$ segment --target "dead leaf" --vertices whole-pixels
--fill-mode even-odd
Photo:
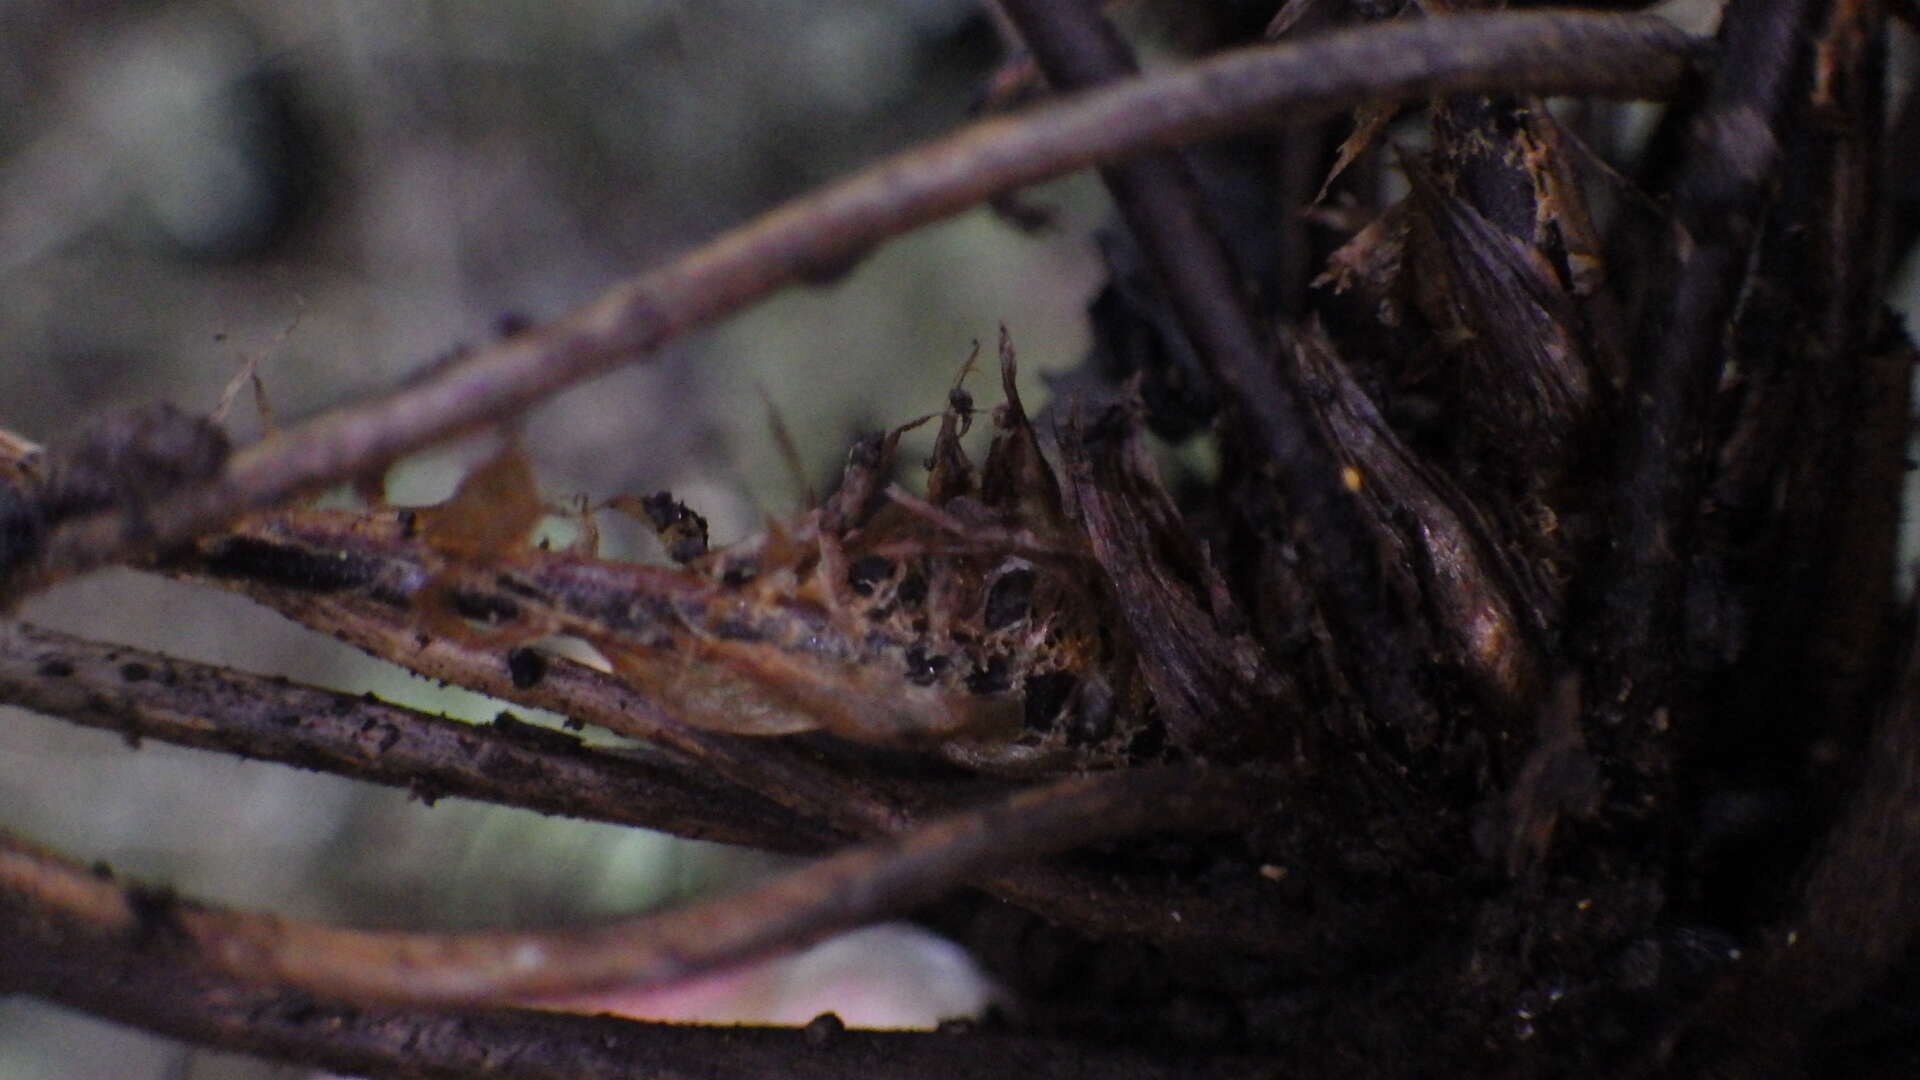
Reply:
[[[643,497],[625,495],[613,496],[601,505],[649,524],[654,530],[670,559],[683,565],[707,554],[709,541],[708,524],[703,517],[665,491],[659,491]]]
[[[441,504],[416,511],[423,537],[432,548],[449,558],[476,562],[514,552],[525,546],[533,530],[545,514],[545,506],[536,489],[533,468],[516,440],[508,440],[494,455],[467,474],[451,497]]]
[[[1354,111],[1354,130],[1341,143],[1334,163],[1312,201],[1313,206],[1324,201],[1332,184],[1362,154],[1372,146],[1398,113],[1400,107],[1398,102],[1377,102],[1367,104]]]

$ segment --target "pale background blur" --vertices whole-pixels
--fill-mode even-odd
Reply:
[[[504,315],[547,318],[691,243],[868,160],[961,124],[998,47],[971,0],[493,0],[489,2],[0,0],[0,427],[48,440],[95,410],[162,399],[206,411],[244,358],[257,355],[275,409],[292,418],[383,388],[461,343],[485,342]],[[737,539],[798,502],[770,433],[760,387],[781,407],[815,488],[825,488],[850,436],[937,409],[971,342],[1010,326],[1034,402],[1041,372],[1072,366],[1087,346],[1082,309],[1100,274],[1088,233],[1106,214],[1096,186],[1082,179],[1037,193],[1063,213],[1057,233],[1025,238],[981,211],[891,245],[830,290],[789,293],[637,367],[570,392],[533,415],[529,438],[548,494],[675,491],[712,520],[717,541]],[[154,744],[133,752],[114,736],[0,709],[0,824],[73,855],[223,902],[364,923],[474,927],[646,909],[768,869],[753,855],[450,800],[425,809],[399,792]],[[37,598],[25,615],[65,629],[487,719],[499,706],[413,679],[228,597],[110,572]],[[923,1023],[978,1008],[987,992],[952,949],[900,929],[881,929],[789,966],[638,1003],[658,1015],[799,1021],[828,1008],[859,1024]],[[0,1001],[0,1080],[238,1080],[303,1073],[195,1050],[24,1001]],[[396,472],[395,497],[426,502],[446,495],[478,445],[425,453]],[[250,439],[258,420],[243,403],[233,427]]]
[[[162,399],[205,412],[245,357],[258,356],[274,409],[293,418],[388,386],[457,345],[486,341],[504,316],[549,317],[684,247],[872,158],[960,125],[999,47],[970,0],[360,2],[0,0],[0,426],[46,441],[96,410]],[[938,409],[972,342],[1011,328],[1035,399],[1040,371],[1071,366],[1086,348],[1082,309],[1100,273],[1087,235],[1105,212],[1095,185],[1081,180],[1037,193],[1063,212],[1058,232],[1027,238],[980,211],[888,247],[832,289],[787,294],[658,358],[567,394],[533,414],[529,439],[548,494],[673,491],[710,517],[718,541],[736,539],[798,504],[768,424],[761,386],[790,424],[813,487],[825,488],[851,435]],[[0,709],[0,824],[77,857],[224,902],[367,924],[471,927],[645,909],[769,867],[754,855],[446,799],[428,810],[396,791],[150,743],[135,752],[115,736]],[[233,599],[125,573],[105,573],[34,599],[25,617],[60,628],[483,718],[499,706],[408,677]],[[987,992],[954,949],[898,929],[867,933],[790,967],[643,1004],[657,1013],[798,1022],[832,1008],[854,1023],[921,1024],[979,1008]],[[231,1080],[302,1073],[206,1053],[17,999],[0,1002],[0,1080]],[[395,497],[429,502],[449,492],[478,443],[425,454],[396,471]],[[248,440],[260,425],[245,397],[231,427]]]

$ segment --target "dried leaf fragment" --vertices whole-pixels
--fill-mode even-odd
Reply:
[[[1246,621],[1237,611],[1213,608],[1229,595],[1202,550],[1196,545],[1146,455],[1136,415],[1122,406],[1104,412],[1084,431],[1071,429],[1062,439],[1066,479],[1078,525],[1103,573],[1102,585],[1138,653],[1139,669],[1170,741],[1184,751],[1204,756],[1228,756],[1277,750],[1293,736],[1279,720],[1299,713],[1292,702],[1298,690],[1287,674],[1271,666],[1259,644],[1245,631]]]
[[[524,546],[546,511],[537,490],[532,466],[517,441],[509,440],[492,456],[467,474],[448,501],[415,511],[423,537],[435,550],[450,558],[477,561],[508,554]]]
[[[666,491],[659,491],[643,497],[620,495],[609,499],[602,505],[651,524],[669,557],[676,563],[686,564],[707,554],[709,542],[708,525],[704,517],[693,511]]]
[[[1444,475],[1424,464],[1394,432],[1342,362],[1323,332],[1315,325],[1297,338],[1295,356],[1331,440],[1339,446],[1365,481],[1355,492],[1390,561],[1408,570],[1431,622],[1445,638],[1446,650],[1468,674],[1480,694],[1503,715],[1520,715],[1537,691],[1540,667],[1536,628],[1547,624],[1550,601],[1539,589],[1528,589],[1502,558],[1471,503]]]
[[[1471,419],[1473,427],[1466,432],[1481,455],[1521,475],[1550,476],[1590,414],[1596,387],[1579,315],[1551,265],[1539,251],[1495,226],[1461,197],[1444,191],[1425,167],[1409,159],[1405,170],[1413,185],[1415,248],[1420,253],[1421,286],[1418,292],[1431,322],[1440,327],[1456,326],[1465,331],[1458,338],[1463,364],[1454,383],[1457,415]]]

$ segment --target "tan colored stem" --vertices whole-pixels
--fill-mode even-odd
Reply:
[[[148,889],[126,886],[18,842],[0,838],[0,899],[30,897],[35,904],[115,932],[137,930],[189,940],[206,960],[231,975],[360,1000],[444,1004],[575,994],[668,982],[809,942],[925,901],[968,875],[1107,838],[1153,829],[1232,826],[1259,808],[1258,784],[1247,775],[1168,767],[1066,780],[937,821],[906,835],[854,848],[733,895],[660,915],[544,932],[419,933],[358,931],[189,903]]]

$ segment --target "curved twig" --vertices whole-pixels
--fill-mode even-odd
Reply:
[[[1120,157],[1255,126],[1305,123],[1371,100],[1433,96],[1491,88],[1518,93],[1656,97],[1675,85],[1703,42],[1652,16],[1537,13],[1452,16],[1391,23],[1230,53],[1178,70],[1130,80],[1019,117],[990,119],[928,146],[890,159],[742,226],[652,272],[630,279],[556,322],[504,341],[430,378],[372,401],[323,414],[239,453],[218,481],[190,488],[146,510],[137,523],[120,514],[99,515],[61,528],[49,541],[40,577],[75,572],[180,542],[247,509],[267,505],[518,410],[797,281],[828,281],[887,238],[960,211],[993,195]]]
[[[568,735],[503,718],[490,725],[470,724],[359,696],[268,678],[17,623],[0,623],[0,701],[124,735],[237,754],[409,789],[426,798],[459,796],[552,813],[670,832],[681,836],[790,852],[814,852],[833,845],[836,835],[750,792],[713,782],[690,769],[612,749],[590,750]]]
[[[781,741],[715,734],[676,725],[638,694],[607,675],[569,661],[553,660],[537,684],[515,685],[497,651],[443,637],[421,643],[415,630],[371,603],[254,586],[241,589],[252,599],[306,625],[430,678],[442,679],[503,699],[556,712],[620,733],[662,740],[664,746],[713,771],[715,775],[847,837],[868,838],[903,835],[931,812],[929,806],[966,796],[942,783],[937,793],[922,779],[908,791],[880,776],[834,769]],[[1266,909],[1215,885],[1206,890],[1170,889],[1165,881],[1135,882],[1118,897],[1095,885],[1083,870],[1024,864],[975,882],[985,891],[1088,934],[1130,934],[1145,940],[1212,946],[1249,954],[1292,954],[1313,931],[1251,916]]]
[[[157,922],[125,918],[122,904],[98,912],[60,901],[57,886],[66,877],[0,880],[1,992],[24,993],[141,1029],[195,1043],[382,1080],[579,1080],[583,1077],[641,1076],[662,1080],[720,1076],[776,1076],[805,1080],[846,1080],[909,1076],[926,1080],[993,1080],[1025,1072],[1070,1080],[1167,1080],[1198,1075],[1236,1080],[1271,1075],[1270,1057],[1199,1057],[1192,1051],[1153,1053],[1125,1047],[993,1033],[853,1031],[825,1022],[805,1028],[713,1027],[512,1008],[441,1010],[374,1007],[240,979],[213,970],[193,944],[156,932]]]
[[[948,817],[901,837],[852,849],[736,894],[685,909],[598,926],[545,932],[488,932],[450,935],[354,931],[192,904],[115,883],[15,842],[0,844],[0,894],[29,894],[59,913],[120,931],[137,928],[190,941],[218,968],[239,977],[282,983],[329,995],[425,1004],[469,1003],[662,984],[812,941],[925,901],[962,878],[989,868],[1143,830],[1230,827],[1261,808],[1256,777],[1190,768],[1163,768],[1072,779],[1018,794],[988,807]]]
[[[268,583],[283,578],[286,565],[271,554],[295,556],[307,551],[271,529],[247,529],[252,559],[205,562],[205,553],[222,549],[224,538],[209,539],[200,558],[181,556],[168,565],[175,574],[211,578],[302,624],[429,678],[444,680],[521,705],[547,710],[642,740],[849,839],[899,835],[941,811],[1005,792],[1000,781],[916,778],[906,782],[877,770],[842,768],[791,742],[702,731],[679,723],[644,695],[610,675],[556,657],[535,678],[515,679],[503,646],[457,637],[421,637],[413,619],[342,584],[310,573],[303,576],[306,588]],[[1122,903],[1078,870],[1028,864],[976,883],[995,895],[1093,935],[1128,933],[1146,940],[1208,944],[1245,953],[1288,953],[1297,948],[1300,930],[1245,916],[1246,905],[1209,890],[1170,887],[1164,880],[1131,883]],[[341,579],[367,579],[353,555],[339,549],[325,562]],[[1181,918],[1204,909],[1224,913],[1220,919]],[[287,563],[316,571],[314,559]]]

